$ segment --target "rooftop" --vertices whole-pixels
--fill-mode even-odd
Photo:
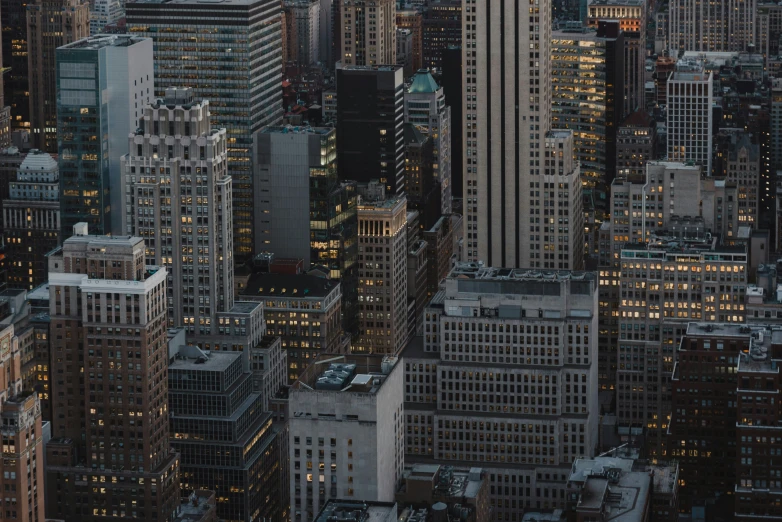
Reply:
[[[183,499],[175,514],[174,522],[196,522],[204,519],[211,509],[215,509],[215,496],[214,492],[205,490],[199,490],[193,492],[187,499]]]
[[[654,122],[650,114],[644,111],[638,111],[634,112],[627,116],[620,126],[623,127],[652,127]]]
[[[52,171],[58,169],[58,164],[50,154],[33,148],[27,155],[21,164],[19,169],[26,172],[31,171]]]
[[[397,364],[399,357],[379,355],[345,355],[337,356],[325,354],[309,365],[296,382],[292,385],[292,389],[302,391],[367,393],[376,394],[380,389]]]
[[[187,345],[179,348],[173,359],[169,364],[169,373],[173,371],[196,371],[223,372],[237,359],[241,357],[241,352],[234,352],[222,351],[216,352],[202,351],[196,347]]]
[[[97,50],[108,47],[128,47],[144,41],[151,40],[151,39],[143,37],[125,35],[105,34],[82,39],[60,47],[57,49],[70,50]]]
[[[649,473],[632,470],[634,461],[627,459],[604,457],[598,457],[594,459],[577,459],[573,464],[568,486],[580,487],[580,495],[576,507],[577,511],[605,513],[605,519],[615,522],[636,522],[643,519],[646,514],[647,500],[650,494],[652,480]]]
[[[580,280],[594,280],[595,276],[594,272],[545,270],[497,268],[485,267],[481,262],[457,262],[449,276],[453,278],[502,281],[511,281],[515,280],[524,281],[545,281]]]
[[[396,520],[397,515],[397,505],[393,502],[370,502],[336,499],[329,499],[315,519],[315,522],[383,522]]]
[[[306,274],[288,274],[254,273],[249,279],[240,296],[247,296],[280,297],[301,299],[306,298],[323,298],[335,291],[339,286],[339,282]]]
[[[299,126],[285,125],[283,126],[268,126],[263,128],[260,132],[262,134],[310,134],[327,135],[335,132],[335,128],[323,127]]]
[[[428,69],[419,69],[414,76],[413,81],[408,90],[408,92],[412,94],[427,93],[436,93],[440,88],[439,86]]]

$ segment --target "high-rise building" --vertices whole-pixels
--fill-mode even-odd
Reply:
[[[359,336],[351,348],[356,352],[395,355],[406,345],[408,338],[407,291],[407,202],[405,197],[392,197],[375,201],[365,201],[358,205],[358,243],[359,247],[358,270],[358,282]]]
[[[444,51],[451,47],[461,47],[462,41],[462,0],[435,0],[428,3],[424,9],[422,24],[422,67],[441,73],[443,56]]]
[[[368,66],[391,65],[396,64],[396,0],[337,0],[340,18],[340,60],[343,66]]]
[[[277,124],[283,115],[281,82],[282,78],[281,11],[279,0],[231,0],[217,3],[188,0],[183,2],[135,2],[126,4],[128,33],[153,37],[154,45],[157,95],[162,95],[167,87],[192,87],[197,99],[209,99],[213,111],[211,115],[213,128],[227,128],[229,155],[228,173],[233,181],[234,256],[245,261],[254,253],[255,212],[253,194],[252,153],[253,133],[265,126]],[[205,19],[222,28],[219,34],[202,35],[195,42],[191,39],[193,27],[201,25]]]
[[[96,35],[102,32],[107,25],[114,24],[125,16],[124,8],[120,0],[93,0],[91,8],[90,29],[90,35]]]
[[[154,97],[154,74],[152,56],[152,41],[148,38],[120,35],[108,35],[80,40],[57,48],[57,124],[60,178],[62,238],[69,237],[75,224],[84,221],[98,234],[124,234],[122,178],[120,158],[129,152],[127,135],[136,129],[144,108]]]
[[[335,58],[339,48],[335,46],[335,32],[339,32],[340,24],[340,20],[334,18],[335,5],[339,6],[339,0],[319,0],[320,4],[319,11],[319,55],[318,60],[325,66],[331,70],[334,66]]]
[[[695,226],[652,236],[648,244],[629,245],[621,249],[619,287],[621,291],[618,311],[619,335],[617,350],[617,420],[621,435],[629,440],[643,433],[650,457],[666,457],[665,440],[671,416],[671,376],[677,359],[676,348],[690,321],[743,323],[745,316],[745,293],[749,269],[746,248],[723,246]],[[684,198],[684,208],[691,208],[693,199]],[[670,183],[670,176],[663,182]],[[673,181],[679,187],[679,180]]]
[[[595,456],[598,426],[597,385],[597,281],[593,273],[486,268],[476,263],[459,263],[425,310],[424,335],[413,340],[403,352],[405,368],[406,459],[407,463],[433,461],[452,466],[482,466],[489,477],[491,506],[494,520],[513,520],[521,510],[565,508],[565,485],[574,459]]]
[[[341,353],[344,339],[342,332],[342,296],[340,283],[308,274],[298,274],[268,273],[258,272],[250,277],[240,298],[247,300],[264,302],[264,315],[268,334],[280,337],[282,350],[286,353],[288,365],[288,380],[290,384],[298,380],[302,372],[323,353]]]
[[[405,123],[405,191],[408,201],[408,209],[417,212],[417,223],[423,228],[430,228],[442,216],[440,183],[436,180],[433,173],[434,161],[434,146],[433,141],[429,136],[422,134],[413,124]]]
[[[16,179],[9,184],[9,198],[2,202],[3,241],[7,258],[7,284],[13,288],[33,289],[48,280],[48,265],[44,255],[59,245],[61,235],[59,192],[59,172],[57,163],[49,154],[34,149],[28,154],[17,172]]]
[[[405,112],[405,121],[413,125],[421,132],[429,137],[433,142],[433,156],[432,161],[434,178],[440,185],[441,214],[450,214],[452,210],[451,147],[451,108],[446,105],[444,91],[437,83],[429,71],[423,69],[417,71],[412,82],[405,92],[404,96]]]
[[[395,21],[397,29],[402,29],[409,30],[411,34],[412,44],[412,49],[410,63],[413,71],[417,71],[422,68],[422,57],[423,51],[422,47],[423,31],[423,11],[416,9],[397,9],[396,14]],[[399,60],[394,63],[400,63]]]
[[[667,157],[669,161],[682,162],[691,162],[703,166],[708,176],[712,172],[713,124],[712,106],[714,102],[713,85],[713,73],[706,69],[702,61],[694,60],[678,61],[675,70],[667,81]]]
[[[742,130],[732,130],[724,129],[714,140],[713,170],[712,175],[719,179],[724,179],[727,184],[737,187],[738,191],[738,201],[734,208],[737,212],[738,226],[750,226],[755,229],[759,228],[760,218],[761,153],[759,145],[752,143],[750,134]]]
[[[670,55],[674,56],[683,51],[720,52],[732,51],[746,52],[749,46],[755,44],[756,32],[757,0],[724,0],[717,2],[706,2],[698,0],[671,0],[669,6],[669,25],[668,40],[670,48]]]
[[[392,502],[404,465],[403,409],[404,403],[404,371],[396,357],[376,355],[361,356],[351,355],[337,358],[327,356],[308,367],[289,391],[289,461],[292,468],[290,484],[291,520],[297,522],[315,520],[315,514],[331,499]]]
[[[377,180],[384,185],[388,196],[401,195],[404,190],[404,96],[403,73],[401,66],[343,67],[337,70],[337,131],[339,138],[337,142],[337,162],[340,179],[367,182]]]
[[[138,130],[127,137],[129,153],[121,159],[123,233],[145,239],[145,257],[149,265],[166,267],[168,274],[167,316],[169,326],[184,327],[189,335],[207,336],[217,334],[218,314],[230,310],[234,303],[233,286],[232,207],[232,180],[227,174],[228,154],[226,129],[212,129],[210,125],[210,105],[208,101],[196,101],[190,88],[167,88],[166,97],[144,107]]]
[[[558,219],[553,213],[542,223],[552,206],[570,206],[572,202],[556,201],[563,192],[556,189],[561,181],[557,172],[544,180],[546,142],[551,123],[552,94],[551,87],[551,10],[549,1],[532,8],[531,13],[519,3],[509,4],[503,0],[469,1],[464,6],[471,19],[464,23],[463,67],[464,109],[464,209],[466,228],[464,255],[466,259],[484,261],[487,265],[514,267],[544,267],[544,254],[557,257],[548,249],[557,228],[549,222]],[[579,266],[583,244],[569,246],[574,265]],[[572,165],[572,146],[562,149],[562,167]],[[568,226],[577,226],[572,216]],[[563,171],[565,178],[571,173]]]
[[[208,486],[217,489],[222,501],[217,503],[217,515],[220,520],[244,521],[262,519],[279,521],[285,508],[281,504],[281,490],[289,486],[280,481],[281,467],[288,463],[278,461],[280,436],[273,428],[271,414],[265,411],[264,394],[254,388],[248,352],[205,352],[185,343],[183,335],[171,340],[169,346],[168,376],[170,421],[172,434],[171,445],[180,455],[181,490],[184,495]],[[210,455],[223,457],[209,459]]]
[[[320,0],[285,0],[286,16],[292,16],[292,24],[295,24],[295,39],[296,49],[295,53],[298,63],[304,65],[310,65],[320,60],[320,46],[321,42],[320,25],[321,21],[320,8]]]
[[[4,87],[4,80],[2,76],[0,76],[0,148],[7,148],[11,142],[11,107],[6,105]],[[3,40],[0,40],[0,70],[3,69],[3,62],[4,58],[3,49],[4,44]],[[2,19],[2,13],[0,10],[0,24]]]
[[[639,109],[643,109],[645,78],[645,63],[647,47],[647,14],[648,4],[647,0],[595,0],[588,4],[588,23],[590,27],[596,28],[601,20],[618,20],[624,36],[625,53],[624,60],[624,109],[620,119]]]
[[[9,491],[9,501],[4,504],[3,511],[4,518],[31,522],[44,520],[44,434],[42,424],[41,407],[38,395],[30,389],[24,389],[21,372],[23,351],[13,324],[5,324],[0,333],[0,408],[0,418],[2,418],[4,446],[4,456],[0,469],[2,473],[0,483],[5,491]]]
[[[782,36],[782,7],[776,2],[766,0],[758,2],[757,11],[755,33],[755,51],[767,57],[779,55],[780,45],[780,36]]]
[[[573,131],[575,157],[579,161],[581,178],[583,185],[583,202],[587,249],[591,256],[597,251],[597,233],[601,224],[608,219],[610,184],[616,175],[616,132],[622,117],[623,106],[624,60],[625,52],[624,37],[618,21],[601,21],[596,32],[582,29],[557,31],[552,33],[552,88],[553,92],[552,127],[558,129],[568,129]]]
[[[5,74],[3,80],[6,101],[11,108],[11,130],[23,129],[29,132],[30,126],[30,110],[28,76],[27,21],[27,8],[28,0],[0,0],[0,11],[2,18],[2,62],[4,67],[9,67],[10,71]]]
[[[29,94],[30,130],[34,146],[47,152],[59,152],[57,138],[59,109],[57,105],[58,93],[56,63],[59,59],[55,50],[59,47],[73,43],[90,35],[90,14],[88,2],[81,0],[29,0],[27,8],[27,47]]]
[[[647,162],[654,160],[657,143],[656,124],[648,113],[641,111],[636,111],[626,118],[620,125],[617,130],[616,157],[616,178],[627,179],[645,176]]]
[[[771,171],[775,172],[782,169],[782,78],[773,78],[772,83],[770,102],[770,125],[771,127],[770,138]]]
[[[50,517],[71,520],[98,521],[115,514],[121,520],[167,520],[179,506],[179,455],[170,450],[167,370],[166,269],[146,266],[144,241],[140,237],[88,235],[87,223],[75,225],[74,235],[49,256],[49,279],[51,330],[62,333],[50,336],[52,389],[52,439],[47,446],[47,467],[46,471],[47,513]]]
[[[464,105],[463,100],[464,82],[465,78],[462,69],[462,50],[461,46],[445,48],[442,52],[442,57],[440,75],[440,82],[444,92],[446,104],[451,108],[451,159],[452,163],[451,172],[452,200],[462,200],[464,189],[464,140],[463,130],[465,123],[463,119]]]

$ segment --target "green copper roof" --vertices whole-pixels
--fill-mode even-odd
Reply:
[[[415,75],[412,83],[409,89],[408,93],[434,93],[440,88],[432,76],[428,69],[420,69]]]

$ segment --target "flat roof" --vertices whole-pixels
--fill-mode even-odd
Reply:
[[[323,298],[332,293],[338,287],[339,282],[307,274],[284,274],[255,272],[251,275],[240,296],[284,297],[293,299],[316,298]]]
[[[220,372],[224,371],[237,359],[241,357],[241,352],[230,352],[226,351],[205,353],[207,360],[202,363],[198,363],[198,358],[184,358],[186,359],[174,358],[169,365],[169,371],[175,370],[182,371],[190,370],[195,371],[201,371]]]

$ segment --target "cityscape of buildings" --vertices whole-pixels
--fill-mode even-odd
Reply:
[[[314,522],[782,522],[782,6],[774,0],[143,0],[0,0],[0,413],[3,443],[0,521]]]

